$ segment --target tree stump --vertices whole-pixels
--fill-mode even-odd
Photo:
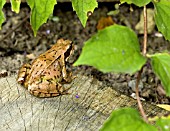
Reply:
[[[71,84],[64,85],[66,88],[71,87],[69,91],[70,94],[51,98],[39,98],[32,95],[23,87],[16,83],[16,76],[15,75],[2,78],[0,78],[0,114],[1,118],[0,123],[0,131],[17,130],[34,130],[32,131],[41,130],[46,130],[50,131],[54,130],[59,131],[74,131],[72,130],[81,131],[95,131],[99,130],[104,122],[109,116],[112,111],[119,108],[124,107],[137,107],[136,100],[127,96],[121,94],[117,92],[110,87],[108,87],[101,82],[94,78],[81,75],[74,79]],[[150,116],[158,114],[164,115],[168,112],[149,103],[143,102],[146,113]]]

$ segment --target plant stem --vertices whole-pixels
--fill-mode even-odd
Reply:
[[[147,41],[147,10],[145,5],[143,10],[144,24],[144,34],[143,47],[143,52],[142,52],[145,57],[146,53]]]
[[[136,82],[136,96],[139,109],[142,116],[146,123],[147,121],[148,123],[148,120],[143,108],[142,104],[140,100],[139,93],[139,89],[138,88],[139,82],[141,78],[141,75],[143,71],[143,66],[142,69],[139,71]]]
[[[136,96],[139,109],[142,116],[146,123],[147,121],[148,123],[148,120],[143,108],[142,104],[140,100],[139,93],[139,89],[138,88],[139,82],[141,78],[141,75],[143,71],[143,66],[142,69],[139,71],[136,82]],[[146,54],[147,40],[147,13],[146,6],[144,6],[143,13],[144,11],[143,15],[144,19],[144,36],[143,45],[143,49],[142,52],[144,57]]]

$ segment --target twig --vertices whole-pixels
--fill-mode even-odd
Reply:
[[[146,123],[147,121],[148,123],[148,120],[144,111],[142,104],[140,100],[139,93],[139,89],[138,88],[139,82],[141,78],[141,75],[143,71],[143,66],[142,68],[139,72],[137,77],[136,86],[136,96],[139,109],[142,116]]]
[[[13,32],[26,21],[29,17],[29,15],[27,16],[15,27],[6,34],[0,41],[2,41],[6,38]]]
[[[137,77],[136,86],[136,96],[139,109],[142,116],[146,123],[147,121],[148,123],[148,120],[143,108],[142,104],[140,100],[139,93],[139,89],[138,88],[139,82],[141,78],[141,75],[143,71],[143,66],[142,68],[139,72]],[[143,13],[144,11],[143,15],[144,19],[144,38],[143,45],[143,49],[142,52],[144,57],[146,54],[147,40],[147,13],[146,6],[144,6]]]
[[[143,48],[143,54],[145,57],[146,53],[147,41],[147,12],[146,7],[145,5],[143,10],[144,24],[144,35]]]

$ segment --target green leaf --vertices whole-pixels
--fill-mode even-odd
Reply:
[[[120,0],[121,3],[124,3],[125,2],[129,4],[134,4],[140,7],[146,5],[152,1],[150,0]]]
[[[10,0],[11,2],[12,7],[12,11],[16,11],[14,12],[19,13],[20,9],[20,6],[21,0]]]
[[[162,131],[169,131],[170,129],[170,116],[162,118],[161,118],[156,121],[156,125],[160,127],[158,128]]]
[[[76,66],[77,65],[84,65],[82,64],[93,66],[100,70],[100,71],[107,72],[129,73],[132,74],[141,69],[141,67],[145,64],[146,60],[140,53],[140,48],[138,40],[136,35],[130,28],[123,26],[118,25],[114,25],[106,28],[100,31],[89,39],[90,40],[86,41],[81,54],[77,61],[73,64]]]
[[[166,91],[166,93],[169,97],[170,95],[170,55],[167,53],[157,53],[153,55],[146,55],[151,58],[151,64],[153,69],[155,73],[160,79]]]
[[[88,18],[88,13],[90,13],[88,12],[93,13],[94,10],[98,5],[96,1],[97,0],[72,0],[72,5],[73,9],[77,12],[76,13],[78,16],[81,22],[84,27],[86,26],[86,22]]]
[[[50,15],[51,14],[53,13],[53,9],[55,4],[56,4],[56,0],[27,0],[27,2],[31,9],[31,24],[34,32],[34,36],[36,36],[37,31],[42,24],[45,23]]]
[[[140,116],[137,110],[136,110],[132,108],[124,108],[117,110],[113,111],[110,117],[109,118],[104,124],[100,131],[157,131],[157,129],[155,127],[148,124],[143,121]]]
[[[1,26],[4,21],[5,21],[5,17],[3,11],[2,10],[4,5],[6,1],[7,0],[0,0],[0,28],[1,30]]]
[[[170,21],[170,0],[160,0],[160,2],[154,2],[155,16],[155,21],[159,31],[162,33],[167,40],[170,40],[170,32],[169,34],[170,30],[170,23],[169,25]]]

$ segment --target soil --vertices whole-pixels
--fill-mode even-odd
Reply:
[[[101,17],[106,17],[108,12],[115,9],[114,8],[114,3],[99,3],[99,8],[95,9],[94,13],[88,19],[86,28],[83,28],[76,14],[72,9],[71,3],[58,3],[55,7],[53,14],[55,16],[60,20],[58,21],[48,20],[47,23],[42,25],[39,30],[36,37],[33,36],[33,32],[30,25],[28,17],[30,13],[30,8],[25,4],[21,4],[21,9],[19,14],[14,14],[11,10],[10,4],[6,4],[3,10],[4,10],[6,17],[6,22],[4,23],[0,32],[0,62],[0,72],[6,71],[9,75],[17,73],[19,68],[22,64],[26,62],[30,62],[34,59],[40,54],[44,52],[50,48],[59,38],[68,39],[72,40],[75,45],[75,50],[73,55],[70,59],[68,65],[69,70],[72,70],[74,74],[80,71],[84,71],[84,75],[92,76],[103,82],[118,91],[122,93],[130,96],[134,93],[133,86],[131,89],[130,85],[134,83],[136,79],[137,73],[131,76],[127,74],[123,74],[103,73],[99,71],[92,67],[86,66],[81,66],[75,67],[71,66],[76,60],[80,54],[84,43],[88,39],[97,32],[97,28],[96,28],[98,21]],[[140,96],[147,101],[158,103],[165,103],[170,104],[170,99],[165,96],[164,90],[159,79],[154,75],[148,62],[144,68],[142,75],[141,83]],[[140,14],[142,9],[132,5],[131,8],[133,8],[133,12],[130,12],[130,6],[125,4],[120,6],[120,13],[114,16],[111,16],[114,22],[118,24],[129,26],[135,30],[135,26],[139,21]],[[152,53],[155,52],[166,50],[170,51],[170,43],[162,37],[158,37],[154,34],[158,32],[157,31],[156,26],[152,33],[148,35],[148,51]],[[138,34],[140,43],[142,43],[143,39],[143,35]],[[153,5],[149,5],[148,8],[153,8]]]

